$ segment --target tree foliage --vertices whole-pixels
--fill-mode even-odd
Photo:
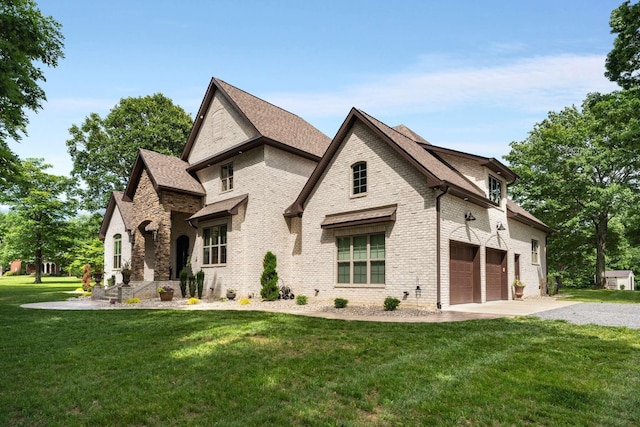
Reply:
[[[638,72],[640,71],[640,2],[632,5],[628,0],[612,11],[610,21],[611,33],[617,35],[614,41],[614,46],[607,56],[605,76],[612,81],[616,82],[622,87],[626,89],[637,87],[640,80],[640,76]]]
[[[139,149],[143,148],[169,155],[180,155],[185,144],[192,125],[191,117],[179,106],[175,105],[170,99],[159,93],[151,96],[122,98],[104,119],[95,113],[91,113],[80,126],[74,125],[69,129],[71,137],[66,143],[73,162],[72,176],[82,179],[87,186],[83,192],[86,210],[94,211],[105,207],[113,190],[124,190]]]
[[[6,218],[6,230],[2,247],[4,260],[19,258],[25,260],[33,261],[36,267],[36,283],[41,283],[41,265],[44,260],[60,263],[68,247],[68,241],[64,238],[68,233],[66,221],[76,213],[76,204],[74,200],[68,197],[74,187],[71,179],[62,176],[50,175],[44,171],[51,166],[44,163],[42,159],[28,159],[22,162],[22,170],[23,178],[9,190],[13,200],[10,204],[10,211]]]
[[[261,293],[262,298],[268,301],[273,301],[277,299],[279,294],[278,281],[279,278],[276,270],[277,264],[277,259],[276,255],[269,251],[265,255],[263,261],[263,267],[264,269],[262,274],[260,280],[262,286]]]
[[[512,188],[512,195],[521,204],[557,231],[549,244],[549,263],[551,271],[570,279],[586,281],[595,274],[597,286],[604,287],[606,259],[610,234],[609,226],[612,219],[625,213],[632,205],[637,193],[640,176],[640,160],[638,142],[640,138],[640,99],[637,91],[621,91],[606,95],[592,94],[587,97],[580,110],[575,107],[566,108],[559,113],[551,112],[545,120],[535,126],[525,141],[511,143],[511,152],[506,157],[514,170],[521,178]]]
[[[63,58],[63,37],[60,31],[61,25],[51,17],[43,16],[33,0],[3,0],[0,4],[0,191],[6,189],[18,174],[19,162],[8,146],[6,139],[11,137],[18,142],[26,131],[28,120],[25,110],[37,111],[42,108],[41,102],[46,100],[45,91],[38,85],[46,80],[43,71],[38,65],[42,64],[50,67],[56,67],[59,59]]]
[[[61,264],[66,271],[75,276],[81,276],[84,265],[89,264],[94,271],[103,269],[104,260],[104,246],[102,241],[98,237],[102,219],[100,214],[95,213],[91,215],[83,215],[72,218],[67,222],[67,234],[63,237],[66,242],[65,246],[69,249],[62,256]]]

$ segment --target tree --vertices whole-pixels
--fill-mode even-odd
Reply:
[[[89,264],[94,271],[103,267],[104,255],[104,246],[102,241],[98,237],[99,232],[102,220],[102,215],[95,213],[91,215],[82,215],[72,218],[67,221],[67,234],[63,237],[65,241],[65,246],[69,249],[62,256],[61,264],[66,271],[76,276],[80,276],[84,265]]]
[[[277,264],[277,259],[276,255],[269,251],[265,255],[263,261],[263,267],[264,269],[260,279],[262,287],[261,290],[261,294],[262,298],[268,301],[273,301],[277,299],[279,294],[278,284],[278,274],[276,270]]]
[[[620,91],[608,95],[590,94],[584,102],[580,111],[575,107],[566,108],[559,113],[550,112],[547,119],[536,125],[525,141],[511,143],[511,152],[506,157],[514,170],[522,179],[511,188],[514,198],[557,231],[555,252],[550,248],[550,261],[559,274],[571,263],[582,265],[589,257],[589,245],[595,248],[595,274],[597,287],[603,288],[606,284],[605,277],[606,255],[610,221],[630,208],[637,192],[640,175],[640,157],[637,145],[640,140],[640,109],[638,103],[640,99],[636,91]]]
[[[22,162],[22,168],[24,179],[10,190],[13,198],[7,218],[8,222],[3,247],[4,257],[34,260],[36,268],[36,276],[35,283],[41,283],[41,267],[44,259],[58,263],[62,260],[62,255],[67,249],[67,242],[64,236],[68,234],[67,225],[67,220],[76,213],[76,202],[68,197],[73,187],[73,181],[66,177],[51,175],[44,171],[51,166],[44,163],[42,159],[28,159]]]
[[[605,76],[612,81],[616,82],[622,87],[626,89],[637,86],[640,81],[640,76],[638,72],[640,69],[640,2],[631,6],[628,0],[612,11],[610,21],[611,33],[617,35],[614,41],[614,46],[607,56]]]
[[[192,125],[191,117],[179,106],[175,105],[170,99],[159,93],[151,96],[123,98],[109,113],[104,119],[95,113],[91,113],[80,126],[74,125],[69,129],[72,138],[66,142],[68,150],[74,162],[72,176],[82,179],[87,187],[83,192],[86,209],[93,211],[106,207],[111,191],[124,189],[139,149],[143,148],[169,155],[180,155],[185,144]]]
[[[61,25],[51,17],[43,16],[33,0],[3,0],[0,4],[0,190],[9,186],[13,176],[17,175],[18,160],[8,147],[6,139],[10,137],[18,142],[25,133],[28,122],[25,110],[37,111],[42,108],[41,102],[47,99],[39,83],[46,81],[42,69],[33,64],[41,64],[51,67],[56,67],[59,59],[63,59],[63,36],[60,31]]]

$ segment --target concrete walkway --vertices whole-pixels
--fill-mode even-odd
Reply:
[[[467,304],[455,305],[436,313],[420,316],[395,316],[391,317],[370,315],[353,315],[329,312],[316,311],[284,310],[261,310],[264,311],[281,312],[298,315],[331,319],[365,321],[416,323],[429,323],[450,322],[507,317],[524,316],[577,304],[577,302],[558,300],[551,298],[542,298],[519,301],[495,301],[482,304]],[[90,310],[113,309],[107,301],[71,300],[63,301],[23,304],[23,308],[58,310]],[[237,308],[233,307],[213,308],[205,304],[200,304],[176,307],[154,307],[152,308],[167,309],[196,310],[221,309],[225,310],[234,309],[245,311],[249,308]]]

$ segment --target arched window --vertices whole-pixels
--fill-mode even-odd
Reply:
[[[357,162],[352,167],[353,177],[353,181],[352,194],[355,195],[363,194],[367,192],[367,167],[366,162]]]
[[[113,269],[120,269],[122,262],[122,238],[121,234],[115,234],[113,237]]]

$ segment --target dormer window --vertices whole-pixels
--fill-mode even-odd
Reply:
[[[228,191],[233,189],[233,163],[229,163],[221,166],[221,191],[223,192]]]
[[[489,200],[497,204],[500,204],[502,200],[502,182],[498,179],[490,175],[489,176]]]
[[[361,195],[367,193],[367,167],[366,162],[358,162],[352,166],[353,180],[352,195]]]

